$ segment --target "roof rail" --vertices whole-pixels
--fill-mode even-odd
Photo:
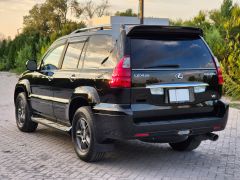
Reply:
[[[72,32],[71,34],[79,33],[83,32],[87,32],[95,30],[105,30],[109,29],[107,30],[112,29],[112,26],[110,25],[102,25],[104,26],[99,26],[87,28],[84,28],[78,29]]]
[[[143,26],[143,24],[135,23],[124,23],[119,25],[123,26],[121,27],[130,26]]]

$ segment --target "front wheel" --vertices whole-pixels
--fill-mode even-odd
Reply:
[[[75,151],[80,159],[87,162],[92,162],[101,160],[104,156],[104,152],[98,152],[97,150],[96,133],[94,127],[94,120],[91,109],[90,107],[80,107],[76,112],[73,119],[72,128],[72,138],[74,145],[74,147]]]
[[[173,150],[180,151],[193,151],[193,150],[198,148],[201,143],[201,140],[199,140],[194,137],[187,137],[189,138],[184,141],[177,143],[169,143],[169,144]]]
[[[32,114],[31,109],[27,100],[25,93],[19,93],[16,99],[15,108],[16,121],[18,129],[21,131],[26,132],[34,132],[38,126],[39,125],[31,120],[31,116]]]

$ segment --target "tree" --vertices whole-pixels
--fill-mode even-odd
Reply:
[[[71,10],[76,16],[80,17],[83,11],[83,7],[82,9],[80,5],[76,0],[46,0],[46,2],[42,4],[38,4],[33,7],[29,12],[29,15],[25,16],[24,17],[24,32],[38,32],[43,35],[47,36],[54,32],[60,32],[62,28],[68,21],[67,17]]]
[[[70,7],[72,12],[74,12],[76,17],[79,18],[83,15],[84,11],[84,9],[83,5],[76,0],[74,0],[71,2],[71,6]]]
[[[76,0],[46,0],[46,2],[42,4],[37,4],[29,11],[29,15],[24,16],[24,32],[39,32],[41,35],[48,36],[53,33],[62,34],[61,31],[65,25],[71,22],[67,18],[70,13],[76,17],[82,19],[80,18],[84,15],[86,19],[91,19],[94,17],[100,17],[104,15],[108,14],[108,10],[110,6],[108,0],[102,0],[101,3],[97,4],[92,0],[88,0],[86,3],[81,3]],[[80,24],[84,24],[81,21]]]
[[[96,13],[97,17],[101,17],[105,15],[109,15],[110,13],[108,11],[109,7],[110,9],[109,1],[107,0],[103,0],[98,6],[96,10]]]
[[[230,19],[231,18],[231,14],[233,9],[233,4],[232,0],[224,0],[222,6],[221,4],[221,8],[218,10],[214,10],[210,11],[209,16],[210,20],[214,22],[212,23],[219,29],[221,34],[225,36],[227,34],[223,34],[225,33],[224,28],[224,23]]]
[[[128,16],[137,17],[138,15],[132,11],[134,10],[132,9],[127,9],[127,10],[123,12],[118,11],[114,14],[117,16]]]
[[[50,29],[49,24],[49,13],[46,9],[45,5],[41,5],[37,4],[29,11],[29,15],[25,16],[24,15],[23,22],[24,27],[23,31],[26,32],[38,32],[43,35],[48,35]]]
[[[220,12],[221,12],[222,17],[227,18],[229,18],[231,15],[231,11],[233,7],[233,3],[232,0],[224,0],[222,5],[221,6]]]
[[[110,7],[109,2],[108,0],[102,0],[100,4],[96,4],[93,0],[89,0],[83,5],[84,7],[84,11],[83,13],[88,20],[93,18],[96,17],[101,17],[105,15],[109,15],[109,12],[108,11]]]
[[[231,8],[231,12],[230,17],[227,21],[226,20],[223,26],[225,31],[226,31],[227,36],[228,36],[232,39],[234,39],[240,32],[240,7],[236,5],[235,6]],[[239,40],[240,42],[240,39]]]

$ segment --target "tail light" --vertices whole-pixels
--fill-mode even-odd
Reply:
[[[218,79],[218,83],[219,85],[223,85],[224,81],[222,72],[219,61],[218,60],[215,56],[214,58],[214,61],[216,66]]]
[[[115,68],[113,72],[111,81],[109,83],[110,87],[113,88],[120,88],[118,87],[126,88],[130,88],[131,86],[131,75],[130,60],[130,56],[124,56],[119,62]]]
[[[219,85],[223,85],[224,81],[221,68],[219,66],[217,69],[218,77],[218,81]]]

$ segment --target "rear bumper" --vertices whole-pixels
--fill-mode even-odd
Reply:
[[[138,137],[142,134],[147,134],[150,136],[147,138],[157,138],[161,142],[167,142],[180,141],[185,138],[186,138],[186,135],[178,135],[179,131],[187,130],[191,133],[187,135],[199,135],[204,134],[209,132],[218,131],[225,129],[228,117],[229,106],[220,100],[215,103],[214,111],[216,111],[216,115],[207,117],[198,117],[182,119],[181,117],[176,116],[176,119],[167,119],[167,115],[163,117],[166,119],[160,118],[156,121],[148,121],[136,123],[134,120],[135,116],[133,110],[127,106],[121,106],[117,105],[101,104],[95,107],[94,109],[96,121],[96,129],[98,141],[103,141],[107,139],[144,139],[147,137]]]

